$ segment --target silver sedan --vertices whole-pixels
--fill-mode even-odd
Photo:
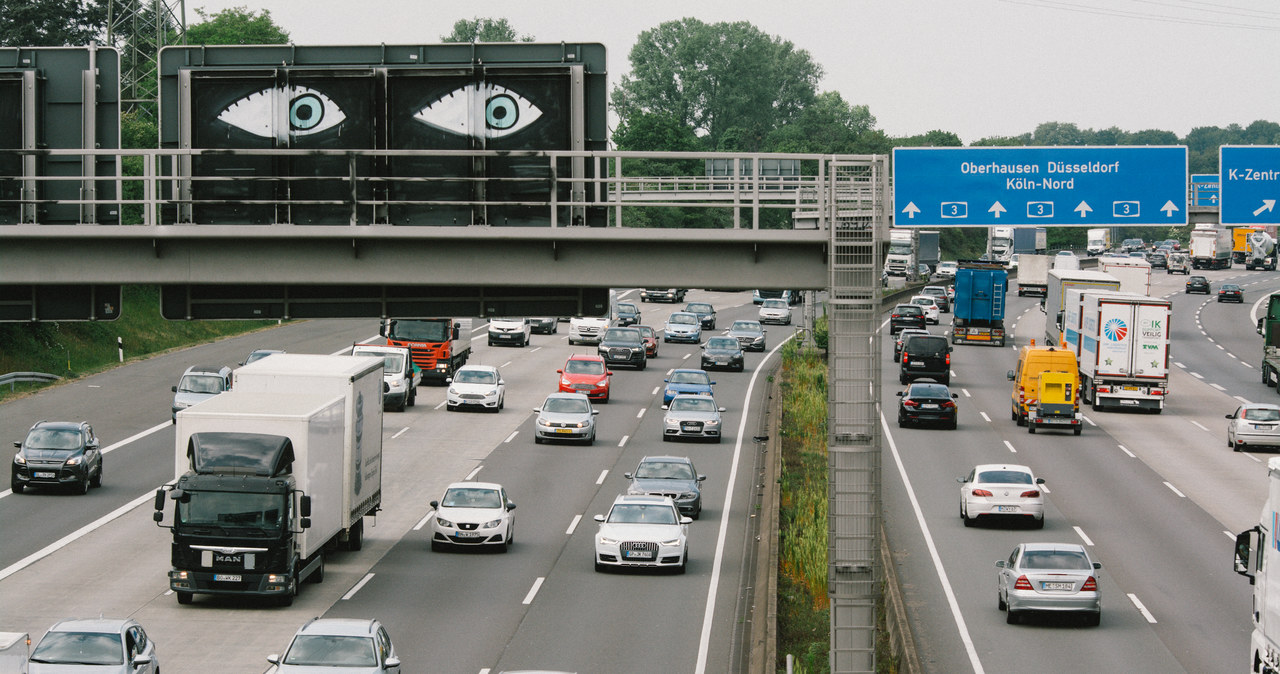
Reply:
[[[1044,523],[1044,498],[1040,485],[1044,483],[1043,478],[1037,478],[1027,466],[1008,464],[983,464],[975,466],[965,477],[955,478],[960,484],[960,517],[966,527],[974,526],[980,518],[984,520],[1002,518],[1027,521],[1033,528],[1042,528]]]
[[[996,561],[997,573],[997,609],[1008,612],[1006,618],[1009,625],[1021,622],[1023,616],[1031,612],[1070,612],[1083,613],[1086,625],[1096,626],[1100,623],[1101,595],[1095,572],[1102,566],[1091,559],[1083,545],[1064,543],[1025,543],[1017,545],[1008,558]]]
[[[548,396],[542,406],[534,409],[538,414],[535,420],[534,439],[537,444],[552,440],[566,440],[579,441],[588,445],[593,444],[596,434],[595,416],[599,414],[599,410],[594,410],[587,396],[579,393],[555,393]]]
[[[721,414],[726,409],[717,405],[713,398],[703,395],[682,394],[674,397],[669,404],[662,406],[665,411],[663,426],[663,441],[669,441],[675,438],[685,438],[706,439],[716,443],[720,443],[722,422]]]
[[[1255,403],[1240,405],[1233,413],[1225,415],[1229,422],[1227,428],[1227,445],[1237,452],[1253,447],[1265,446],[1280,447],[1280,405]]]

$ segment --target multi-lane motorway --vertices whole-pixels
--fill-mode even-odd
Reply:
[[[266,655],[282,651],[295,630],[310,617],[376,617],[387,626],[408,671],[481,672],[538,669],[584,672],[733,672],[745,669],[745,637],[750,624],[761,443],[765,382],[790,327],[769,328],[769,352],[748,354],[745,373],[714,373],[717,399],[725,412],[726,436],[721,444],[661,442],[661,385],[670,368],[699,366],[697,345],[663,344],[646,371],[615,369],[612,400],[601,408],[595,446],[535,445],[531,433],[534,408],[556,387],[556,369],[574,352],[594,352],[594,347],[566,345],[564,325],[556,336],[535,335],[529,348],[487,347],[483,325],[474,333],[472,362],[499,366],[508,387],[505,409],[499,414],[447,412],[442,388],[421,388],[415,408],[384,416],[383,511],[366,531],[364,550],[330,555],[323,583],[305,585],[291,608],[272,607],[263,602],[198,596],[194,604],[180,607],[168,590],[169,536],[151,521],[153,490],[174,476],[169,389],[189,364],[235,364],[255,347],[328,354],[376,337],[377,323],[344,320],[303,322],[159,356],[0,405],[4,442],[18,441],[38,419],[89,419],[105,446],[103,487],[86,496],[30,491],[19,495],[0,491],[0,630],[28,631],[36,639],[58,618],[102,615],[138,618],[156,640],[166,672],[260,672],[267,669]],[[690,525],[690,560],[687,574],[597,573],[592,569],[594,514],[605,512],[642,456],[654,454],[688,455],[706,477],[703,515]],[[431,553],[426,518],[447,484],[465,478],[503,483],[516,503],[516,541],[509,554]],[[717,334],[736,318],[756,317],[749,293],[693,292],[686,299],[712,302],[719,311]],[[681,305],[643,304],[644,323],[658,327]]]

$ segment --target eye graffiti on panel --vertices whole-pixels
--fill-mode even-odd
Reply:
[[[481,135],[470,132],[470,112],[477,109],[476,102],[483,101],[485,122],[484,137],[499,138],[517,133],[530,125],[542,115],[542,110],[519,94],[499,85],[470,84],[447,94],[414,114],[415,119],[430,126],[459,135]]]
[[[218,117],[220,121],[257,136],[265,138],[273,137],[274,102],[279,98],[288,102],[289,133],[294,136],[303,136],[321,132],[336,126],[346,120],[346,115],[336,103],[323,93],[307,87],[291,86],[275,89],[264,89],[240,99],[223,110]]]

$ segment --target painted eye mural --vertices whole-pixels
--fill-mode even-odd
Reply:
[[[483,138],[500,138],[514,134],[526,128],[542,115],[542,110],[520,94],[499,85],[473,83],[451,91],[412,115],[417,121],[447,132],[464,136],[481,135],[472,132],[471,116],[480,111],[479,103],[483,102],[484,126]]]
[[[221,111],[216,119],[261,138],[273,138],[275,101],[287,101],[287,115],[290,135],[296,137],[306,136],[328,130],[342,123],[347,118],[342,108],[325,94],[305,86],[288,86],[278,88],[266,89],[250,94],[234,102]]]

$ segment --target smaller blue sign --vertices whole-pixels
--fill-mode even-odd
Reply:
[[[1199,207],[1218,207],[1220,203],[1219,174],[1191,174],[1191,205]]]
[[[1280,224],[1280,211],[1275,207],[1280,199],[1280,146],[1220,146],[1220,222],[1225,225]]]

